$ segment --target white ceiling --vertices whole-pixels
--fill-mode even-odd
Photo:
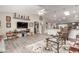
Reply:
[[[40,9],[45,9],[46,13],[44,16],[45,18],[46,16],[46,20],[52,22],[54,22],[61,21],[59,22],[63,21],[61,22],[70,21],[74,21],[75,19],[75,21],[79,19],[79,17],[78,19],[79,16],[79,6],[75,5],[0,5],[0,12],[7,12],[14,13],[15,12],[25,14],[31,14],[38,15],[38,11],[42,10]],[[69,14],[71,15],[67,16],[64,15],[64,11],[68,11],[71,13]],[[75,17],[77,14],[78,16],[78,17]],[[73,12],[76,11],[75,13]]]
[[[37,6],[33,5],[0,5],[0,12],[6,12],[13,13],[17,12],[15,13],[28,14],[37,14],[37,11],[41,10],[41,8]]]
[[[45,8],[47,12],[46,16],[48,19],[49,20],[50,18],[51,21],[50,22],[58,22],[56,21],[60,22],[62,21],[63,22],[69,22],[74,21],[78,21],[79,17],[79,6],[77,5],[42,5],[39,7]],[[70,13],[70,15],[69,16],[65,16],[64,13],[65,11],[69,11]],[[75,11],[75,12],[74,13],[74,11]],[[52,21],[52,20],[53,20],[54,21]]]

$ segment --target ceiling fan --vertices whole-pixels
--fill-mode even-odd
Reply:
[[[38,11],[38,15],[41,16],[46,14],[47,13],[45,9],[41,9],[43,10]]]

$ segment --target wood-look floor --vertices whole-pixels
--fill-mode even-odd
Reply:
[[[9,40],[5,40],[5,44],[6,50],[7,53],[11,53],[16,52],[16,53],[21,52],[19,53],[26,52],[28,51],[24,48],[26,45],[29,45],[38,41],[43,40],[49,36],[47,35],[42,34],[38,34],[36,35],[30,36],[22,37],[15,39]]]
[[[31,36],[21,37],[16,39],[10,40],[5,40],[5,43],[6,51],[4,52],[9,53],[28,53],[29,52],[25,47],[29,45],[39,41],[42,40],[43,40],[49,37],[49,35],[43,34],[39,34]],[[68,53],[69,51],[64,49],[64,48],[63,46],[60,50],[60,53]],[[46,51],[44,49],[44,52],[48,53],[49,52],[49,53],[53,51]],[[68,47],[68,43],[67,41],[67,45]]]

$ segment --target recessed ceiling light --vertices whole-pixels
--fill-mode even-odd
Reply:
[[[64,13],[66,16],[70,15],[70,12],[69,11],[65,11]]]
[[[39,15],[44,15],[46,13],[45,9],[43,9],[39,11],[38,14]]]

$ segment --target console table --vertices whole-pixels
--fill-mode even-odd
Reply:
[[[15,39],[19,37],[18,34],[21,34],[23,38],[25,34],[26,32],[26,34],[30,32],[30,29],[26,30],[22,30],[20,31],[8,32],[6,33],[7,39]]]

